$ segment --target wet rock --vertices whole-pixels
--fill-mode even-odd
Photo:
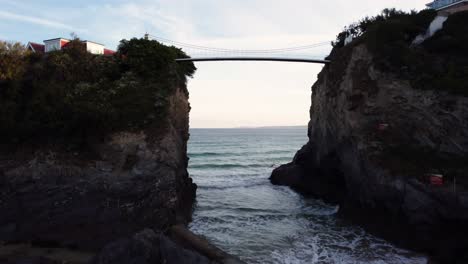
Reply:
[[[303,182],[304,173],[302,168],[299,166],[293,163],[287,163],[289,164],[282,165],[274,170],[271,175],[270,180],[274,185],[289,186],[295,188],[299,188],[299,187]]]
[[[33,257],[29,258],[20,258],[20,259],[9,262],[8,261],[3,264],[60,264],[60,262],[52,260],[47,258],[41,257]]]
[[[236,257],[231,255],[217,247],[211,243],[203,237],[195,234],[188,229],[182,225],[174,225],[169,230],[169,237],[178,244],[186,248],[197,252],[207,257],[214,262],[218,263],[231,264],[246,264]]]
[[[213,263],[205,257],[181,247],[165,236],[161,234],[156,234],[153,230],[146,229],[130,238],[119,240],[108,245],[89,263],[92,264],[156,264],[160,263],[169,264],[177,264],[181,263],[194,264],[204,264]]]

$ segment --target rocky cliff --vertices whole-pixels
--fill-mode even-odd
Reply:
[[[69,152],[60,145],[20,146],[5,146],[1,149],[0,164],[0,241],[29,241],[44,244],[94,250],[102,247],[105,243],[147,228],[162,230],[176,223],[187,223],[190,218],[196,187],[188,176],[187,169],[186,143],[188,139],[188,120],[189,108],[186,87],[179,87],[174,94],[169,97],[169,110],[165,127],[116,132],[82,152],[78,151]]]
[[[296,155],[293,161],[274,170],[271,177],[271,183],[290,186],[299,191],[340,205],[339,214],[364,226],[371,231],[403,246],[427,252],[444,263],[465,263],[468,247],[468,189],[468,98],[462,94],[436,88],[436,84],[427,83],[423,90],[404,75],[411,71],[412,65],[402,64],[395,68],[382,67],[380,54],[370,48],[367,42],[359,39],[346,47],[335,47],[330,56],[331,63],[324,67],[312,89],[312,102],[308,133],[309,141]],[[429,184],[429,176],[436,174],[444,175],[444,184],[440,186]],[[432,65],[442,66],[441,61],[450,57],[439,53],[437,61],[432,61]],[[451,69],[460,73],[462,69]],[[466,54],[458,57],[466,59]]]

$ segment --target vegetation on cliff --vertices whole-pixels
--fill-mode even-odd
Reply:
[[[347,27],[337,36],[337,40],[333,44],[335,51],[343,48],[347,37],[352,35],[355,39],[351,46],[364,43],[373,54],[375,65],[382,70],[394,73],[399,77],[410,81],[413,88],[429,90],[447,91],[459,95],[468,96],[468,55],[468,48],[466,44],[468,40],[468,12],[460,12],[449,16],[442,29],[419,45],[413,45],[414,39],[420,34],[424,34],[437,14],[435,10],[425,10],[418,12],[407,13],[393,9],[385,9],[380,15],[373,17],[367,17],[362,20]]]
[[[152,40],[134,38],[130,40],[122,40],[115,56],[98,56],[86,52],[78,39],[73,40],[64,50],[44,54],[30,53],[21,44],[0,42],[0,131],[1,141],[17,142],[29,139],[54,140],[58,138],[70,138],[82,140],[89,136],[104,135],[110,132],[120,130],[130,130],[152,125],[161,126],[165,119],[168,96],[174,92],[177,86],[185,86],[186,76],[191,77],[196,69],[192,63],[177,64],[174,59],[188,56],[181,50],[174,47],[169,47]]]

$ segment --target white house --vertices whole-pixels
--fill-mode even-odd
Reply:
[[[27,46],[30,51],[41,53],[47,53],[52,51],[56,51],[64,49],[69,44],[71,40],[63,38],[56,38],[52,39],[44,40],[44,44],[40,44],[32,42],[29,42]],[[90,41],[86,40],[82,42],[88,52],[93,54],[100,55],[111,55],[115,53],[113,50],[106,49],[104,45]]]
[[[67,45],[70,41],[71,40],[60,38],[56,38],[54,39],[44,40],[44,50],[46,53],[48,52],[60,50]]]
[[[434,9],[438,11],[439,15],[443,15],[447,16],[454,13],[462,11],[468,11],[468,0],[435,0],[432,2],[425,5],[429,8]]]
[[[86,46],[86,50],[91,53],[94,54],[104,54],[105,48],[105,46],[101,44],[95,42],[89,41],[83,41],[83,42]]]

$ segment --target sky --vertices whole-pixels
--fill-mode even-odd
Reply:
[[[143,36],[146,32],[152,35],[190,44],[233,49],[271,49],[306,45],[334,40],[343,27],[368,15],[375,15],[385,8],[392,7],[404,10],[423,9],[428,0],[225,0],[93,0],[67,1],[59,0],[0,0],[0,39],[10,41],[35,42],[58,37],[69,37],[72,32],[81,38],[105,44],[107,48],[115,49],[121,39]],[[307,125],[311,100],[311,87],[323,66],[316,64],[274,62],[198,62],[196,75],[188,83],[191,107],[190,126],[196,128],[252,127],[266,126]],[[331,48],[326,46],[308,51],[308,55],[318,58],[326,56]]]

